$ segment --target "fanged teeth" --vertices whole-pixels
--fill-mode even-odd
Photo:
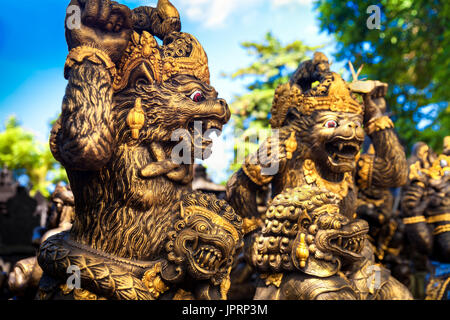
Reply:
[[[202,268],[204,268],[210,271],[217,269],[219,265],[222,256],[221,251],[211,247],[201,247],[194,256],[196,263]]]
[[[337,241],[337,245],[341,247],[345,250],[350,251],[357,253],[360,253],[362,249],[363,239],[362,237],[351,238],[345,241],[344,239],[344,242],[340,236],[339,239]]]

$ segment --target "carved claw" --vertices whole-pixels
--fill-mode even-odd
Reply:
[[[147,178],[154,178],[161,175],[166,175],[168,179],[179,182],[183,184],[186,184],[192,180],[192,169],[185,165],[177,164],[168,159],[164,150],[160,144],[156,142],[152,142],[150,146],[153,155],[157,161],[150,164],[141,169],[140,173],[142,177]]]

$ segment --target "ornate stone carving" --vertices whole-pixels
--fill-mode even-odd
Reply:
[[[407,289],[392,277],[386,276],[381,290],[371,292],[360,279],[370,277],[370,270],[374,268],[373,252],[366,243],[367,225],[363,220],[355,220],[358,189],[372,187],[388,188],[402,185],[406,182],[407,165],[404,152],[394,132],[392,123],[383,115],[387,85],[380,82],[368,82],[369,86],[348,86],[339,75],[330,71],[327,56],[315,52],[314,58],[301,64],[288,83],[280,85],[276,91],[272,108],[272,127],[278,130],[280,143],[271,137],[262,144],[258,152],[249,156],[242,167],[229,181],[227,187],[227,199],[238,213],[244,218],[259,218],[255,200],[257,192],[263,186],[270,184],[273,198],[266,211],[264,227],[247,236],[246,243],[252,250],[248,262],[264,275],[257,287],[255,298],[262,299],[393,299],[396,295],[406,299],[412,298]],[[360,155],[360,150],[365,137],[365,130],[371,137],[376,153],[370,159]],[[264,174],[264,169],[268,164],[258,158],[260,150],[269,152],[267,159],[278,164],[279,170],[274,174]],[[284,274],[280,284],[271,281],[267,274]],[[361,94],[365,105],[358,103],[355,94]],[[276,149],[278,157],[274,156]]]
[[[230,117],[230,112],[226,103],[210,85],[207,56],[199,42],[192,35],[180,32],[181,26],[178,12],[168,0],[159,0],[156,8],[140,7],[132,11],[127,7],[114,2],[98,0],[72,0],[71,5],[79,5],[82,10],[82,23],[80,29],[66,30],[67,43],[70,51],[65,68],[65,76],[69,80],[63,103],[61,116],[52,128],[50,144],[53,155],[66,169],[74,195],[75,215],[72,230],[51,237],[41,245],[38,261],[45,273],[41,281],[39,296],[44,299],[74,298],[141,299],[166,299],[189,297],[200,299],[214,299],[225,298],[229,285],[228,277],[235,252],[241,244],[242,232],[242,219],[236,215],[231,207],[212,196],[192,192],[193,164],[195,158],[207,158],[212,141],[200,132],[200,139],[194,139],[199,132],[211,129],[220,130]],[[67,279],[66,270],[70,265],[80,268],[81,290],[67,291],[60,289]],[[181,145],[182,161],[173,157]],[[173,133],[183,130],[182,136],[175,141]],[[155,37],[162,39],[162,45],[158,44]],[[200,128],[195,127],[196,122],[201,123]]]
[[[436,265],[436,269],[440,268],[440,264],[450,264],[450,162],[450,137],[445,137],[443,147],[443,153],[438,156],[424,143],[417,143],[414,148],[410,166],[409,183],[405,188],[402,200],[403,222],[406,226],[406,233],[411,244],[418,252],[427,256]],[[433,271],[426,289],[426,299],[448,299],[448,285],[450,276],[447,271],[438,275]]]

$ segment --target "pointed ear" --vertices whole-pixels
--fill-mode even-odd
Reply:
[[[144,85],[151,85],[155,82],[155,78],[152,71],[151,67],[146,62],[142,62],[136,66],[130,73],[129,75],[127,87],[131,87],[132,89],[138,83]]]
[[[309,226],[310,226],[312,222],[312,218],[311,217],[308,213],[306,209],[303,209],[298,220],[298,222],[299,226],[300,226],[306,230],[307,230]]]

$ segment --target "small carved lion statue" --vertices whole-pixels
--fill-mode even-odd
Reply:
[[[377,268],[380,273],[379,282],[371,288],[371,279],[374,275],[374,263],[365,257],[366,237],[369,227],[366,221],[349,219],[340,213],[339,202],[342,200],[339,195],[306,185],[292,189],[288,188],[282,193],[278,194],[270,203],[266,215],[265,225],[253,244],[252,262],[260,273],[262,279],[256,291],[255,299],[298,299],[302,300],[361,299],[399,299],[410,298],[409,293],[398,281],[390,276],[386,269]],[[350,273],[344,275],[342,266],[352,266],[356,264],[365,268],[358,268],[357,275]]]
[[[39,298],[66,297],[67,290],[61,288],[66,282],[68,275],[57,262],[69,253],[78,257],[73,262],[79,267],[83,294],[78,291],[78,298],[107,297],[113,299],[153,299],[140,277],[148,269],[152,269],[161,256],[175,213],[170,209],[192,190],[194,158],[208,158],[212,141],[206,131],[220,131],[230,117],[229,107],[210,84],[207,56],[198,40],[190,34],[180,32],[181,24],[177,9],[167,0],[158,1],[157,7],[139,7],[134,10],[110,0],[72,0],[69,5],[78,6],[81,12],[81,26],[72,29],[66,20],[66,38],[69,50],[64,71],[68,83],[62,106],[61,115],[51,130],[50,145],[53,155],[66,169],[74,196],[75,216],[72,230],[43,244],[40,249],[39,262],[44,271]],[[110,267],[111,282],[105,282],[101,275],[91,271],[90,261]],[[47,253],[54,250],[65,254],[53,256]],[[162,44],[158,43],[155,37],[160,37]]]
[[[64,231],[71,229],[74,216],[74,198],[69,186],[65,186],[58,184],[51,196],[51,201],[49,207],[49,211],[46,223],[46,231],[39,240],[40,244],[50,237]],[[36,255],[21,260],[16,263],[8,278],[8,286],[17,299],[32,299],[36,294],[43,272],[38,263]]]
[[[41,288],[41,294],[53,294],[63,298],[71,296],[78,300],[91,299],[143,299],[147,300],[162,299],[188,300],[199,299],[226,299],[229,286],[229,275],[235,253],[242,245],[242,220],[224,200],[218,200],[214,195],[192,192],[183,195],[180,201],[175,204],[171,210],[171,223],[160,249],[161,251],[157,259],[149,261],[130,260],[117,257],[92,249],[73,240],[68,232],[61,233],[47,240],[41,248],[40,263],[47,272],[56,277],[61,276],[69,269],[75,266],[79,268],[82,288],[76,288],[65,283],[60,285],[60,291],[56,293],[49,288]]]

